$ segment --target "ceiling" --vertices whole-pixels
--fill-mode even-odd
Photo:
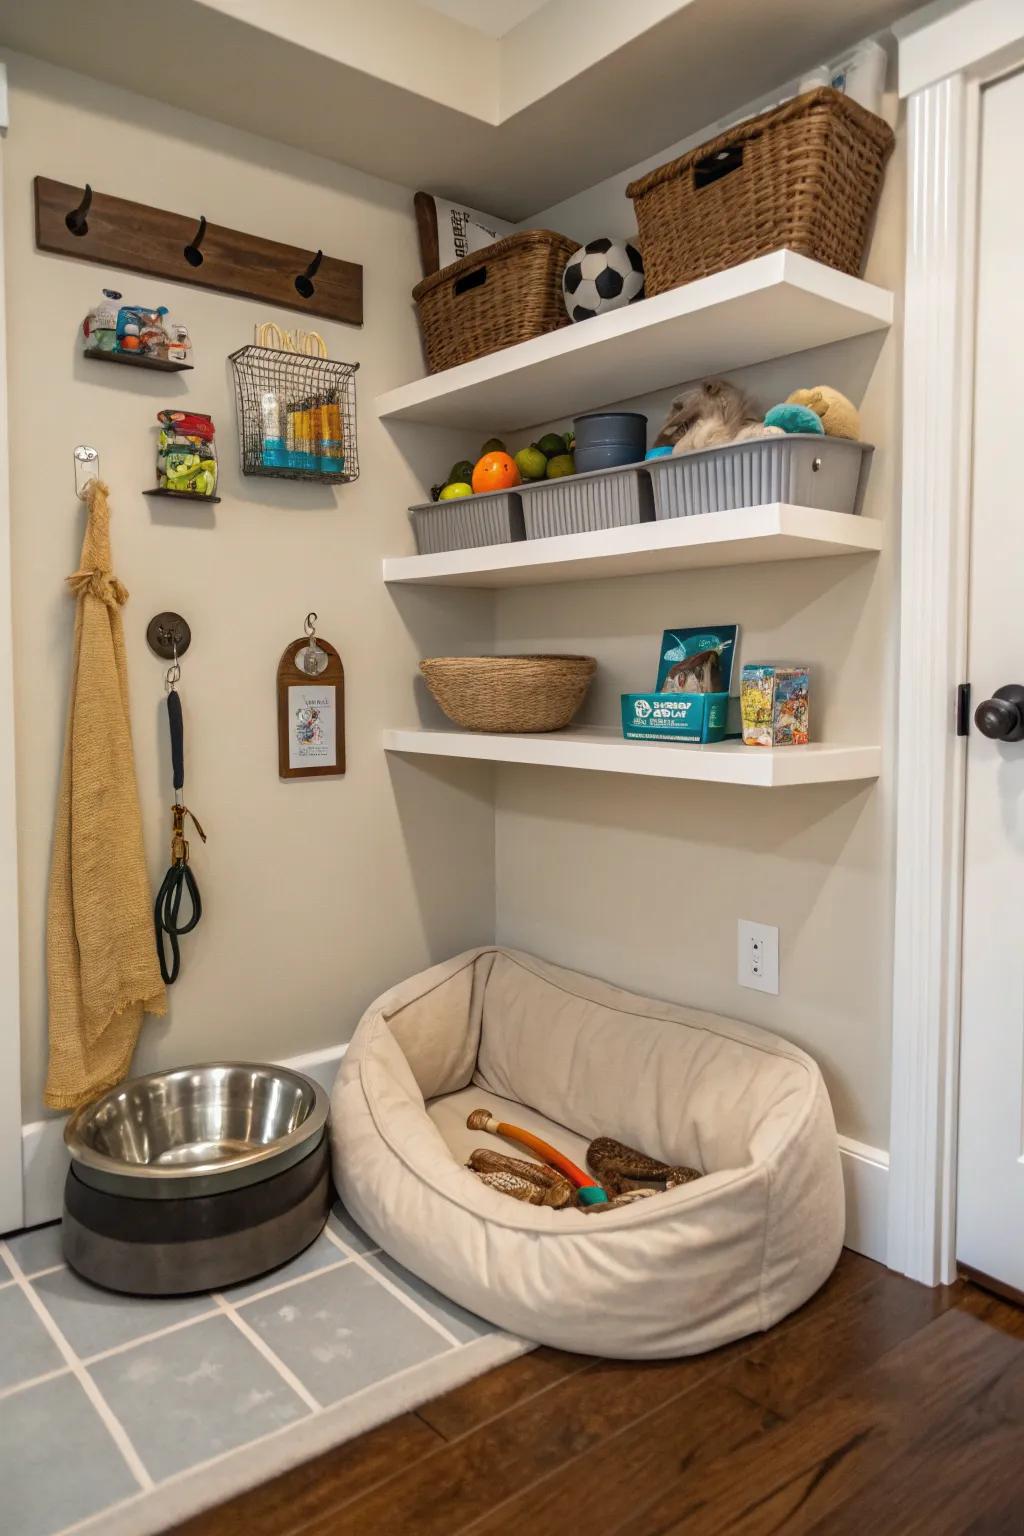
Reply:
[[[419,0],[420,5],[476,29],[494,38],[501,38],[521,22],[543,7],[548,0]]]
[[[303,0],[89,0],[89,22],[83,26],[81,0],[0,0],[0,42],[102,80],[411,187],[425,188],[516,222],[657,153],[915,8],[916,0],[770,0],[585,0],[493,0]],[[167,58],[168,36],[187,40],[187,57],[202,61],[202,68],[140,68],[138,60]],[[499,14],[522,16],[500,39],[489,32]],[[486,23],[488,32],[452,17],[452,12]]]

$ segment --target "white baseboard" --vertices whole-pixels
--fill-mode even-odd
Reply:
[[[847,1216],[846,1246],[884,1265],[887,1251],[887,1205],[889,1153],[840,1136],[839,1140],[845,1187]],[[34,1226],[60,1218],[67,1157],[63,1142],[63,1117],[27,1124],[23,1128],[25,1226]],[[304,1072],[329,1090],[346,1046],[341,1045],[287,1060],[281,1064]]]
[[[839,1143],[846,1197],[846,1246],[883,1264],[887,1262],[889,1152],[840,1136]]]
[[[32,1227],[60,1219],[63,1207],[63,1190],[69,1158],[62,1139],[66,1116],[28,1123],[22,1127],[22,1156],[24,1191],[24,1226]],[[286,1060],[279,1064],[305,1073],[329,1092],[347,1045],[342,1044]]]

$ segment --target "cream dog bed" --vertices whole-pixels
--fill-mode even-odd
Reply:
[[[376,1001],[365,1014],[342,1062],[331,1100],[335,1181],[349,1211],[384,1248],[412,1271],[476,1314],[531,1340],[577,1351],[629,1358],[676,1356],[704,1351],[770,1326],[804,1302],[824,1282],[838,1259],[844,1231],[844,1198],[834,1122],[820,1071],[809,1057],[780,1038],[726,1019],[643,998],[515,951],[492,947],[470,951],[408,980]],[[520,1149],[464,1126],[469,1110],[483,1106],[544,1136],[582,1165],[589,1140],[607,1134],[672,1164],[696,1165],[706,1173],[700,1180],[611,1211],[556,1210],[522,1204],[482,1184],[463,1164],[472,1148],[489,1144],[519,1156]]]

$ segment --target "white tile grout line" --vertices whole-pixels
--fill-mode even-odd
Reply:
[[[152,1490],[155,1485],[123,1427],[107,1403],[95,1382],[72,1348],[69,1342],[21,1270],[8,1245],[0,1240],[0,1254],[6,1261],[16,1281],[45,1329],[67,1363],[120,1452],[134,1477],[144,1491]]]
[[[349,1248],[328,1226],[324,1230],[326,1235],[342,1252],[350,1253],[354,1262],[439,1334],[453,1347],[457,1348],[461,1347],[460,1341],[422,1306],[407,1295],[386,1274],[379,1271],[367,1262],[367,1257]]]
[[[56,1378],[69,1374],[69,1367],[64,1365],[26,1380],[11,1384],[0,1390],[0,1402],[18,1393],[23,1390],[38,1386]]]
[[[252,1327],[220,1293],[215,1292],[210,1295],[221,1311],[276,1371],[283,1380],[308,1408],[315,1414],[322,1412],[322,1405]]]
[[[271,1285],[237,1300],[224,1295],[232,1307],[239,1307],[278,1293],[327,1272],[338,1269],[352,1261],[347,1257],[328,1262],[316,1268]]]
[[[31,1272],[23,1271],[26,1280],[34,1281],[69,1267],[62,1262]]]

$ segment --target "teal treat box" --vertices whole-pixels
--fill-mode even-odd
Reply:
[[[629,740],[663,740],[701,744],[719,742],[726,736],[729,723],[730,698],[728,693],[630,693],[621,695],[622,734]]]

